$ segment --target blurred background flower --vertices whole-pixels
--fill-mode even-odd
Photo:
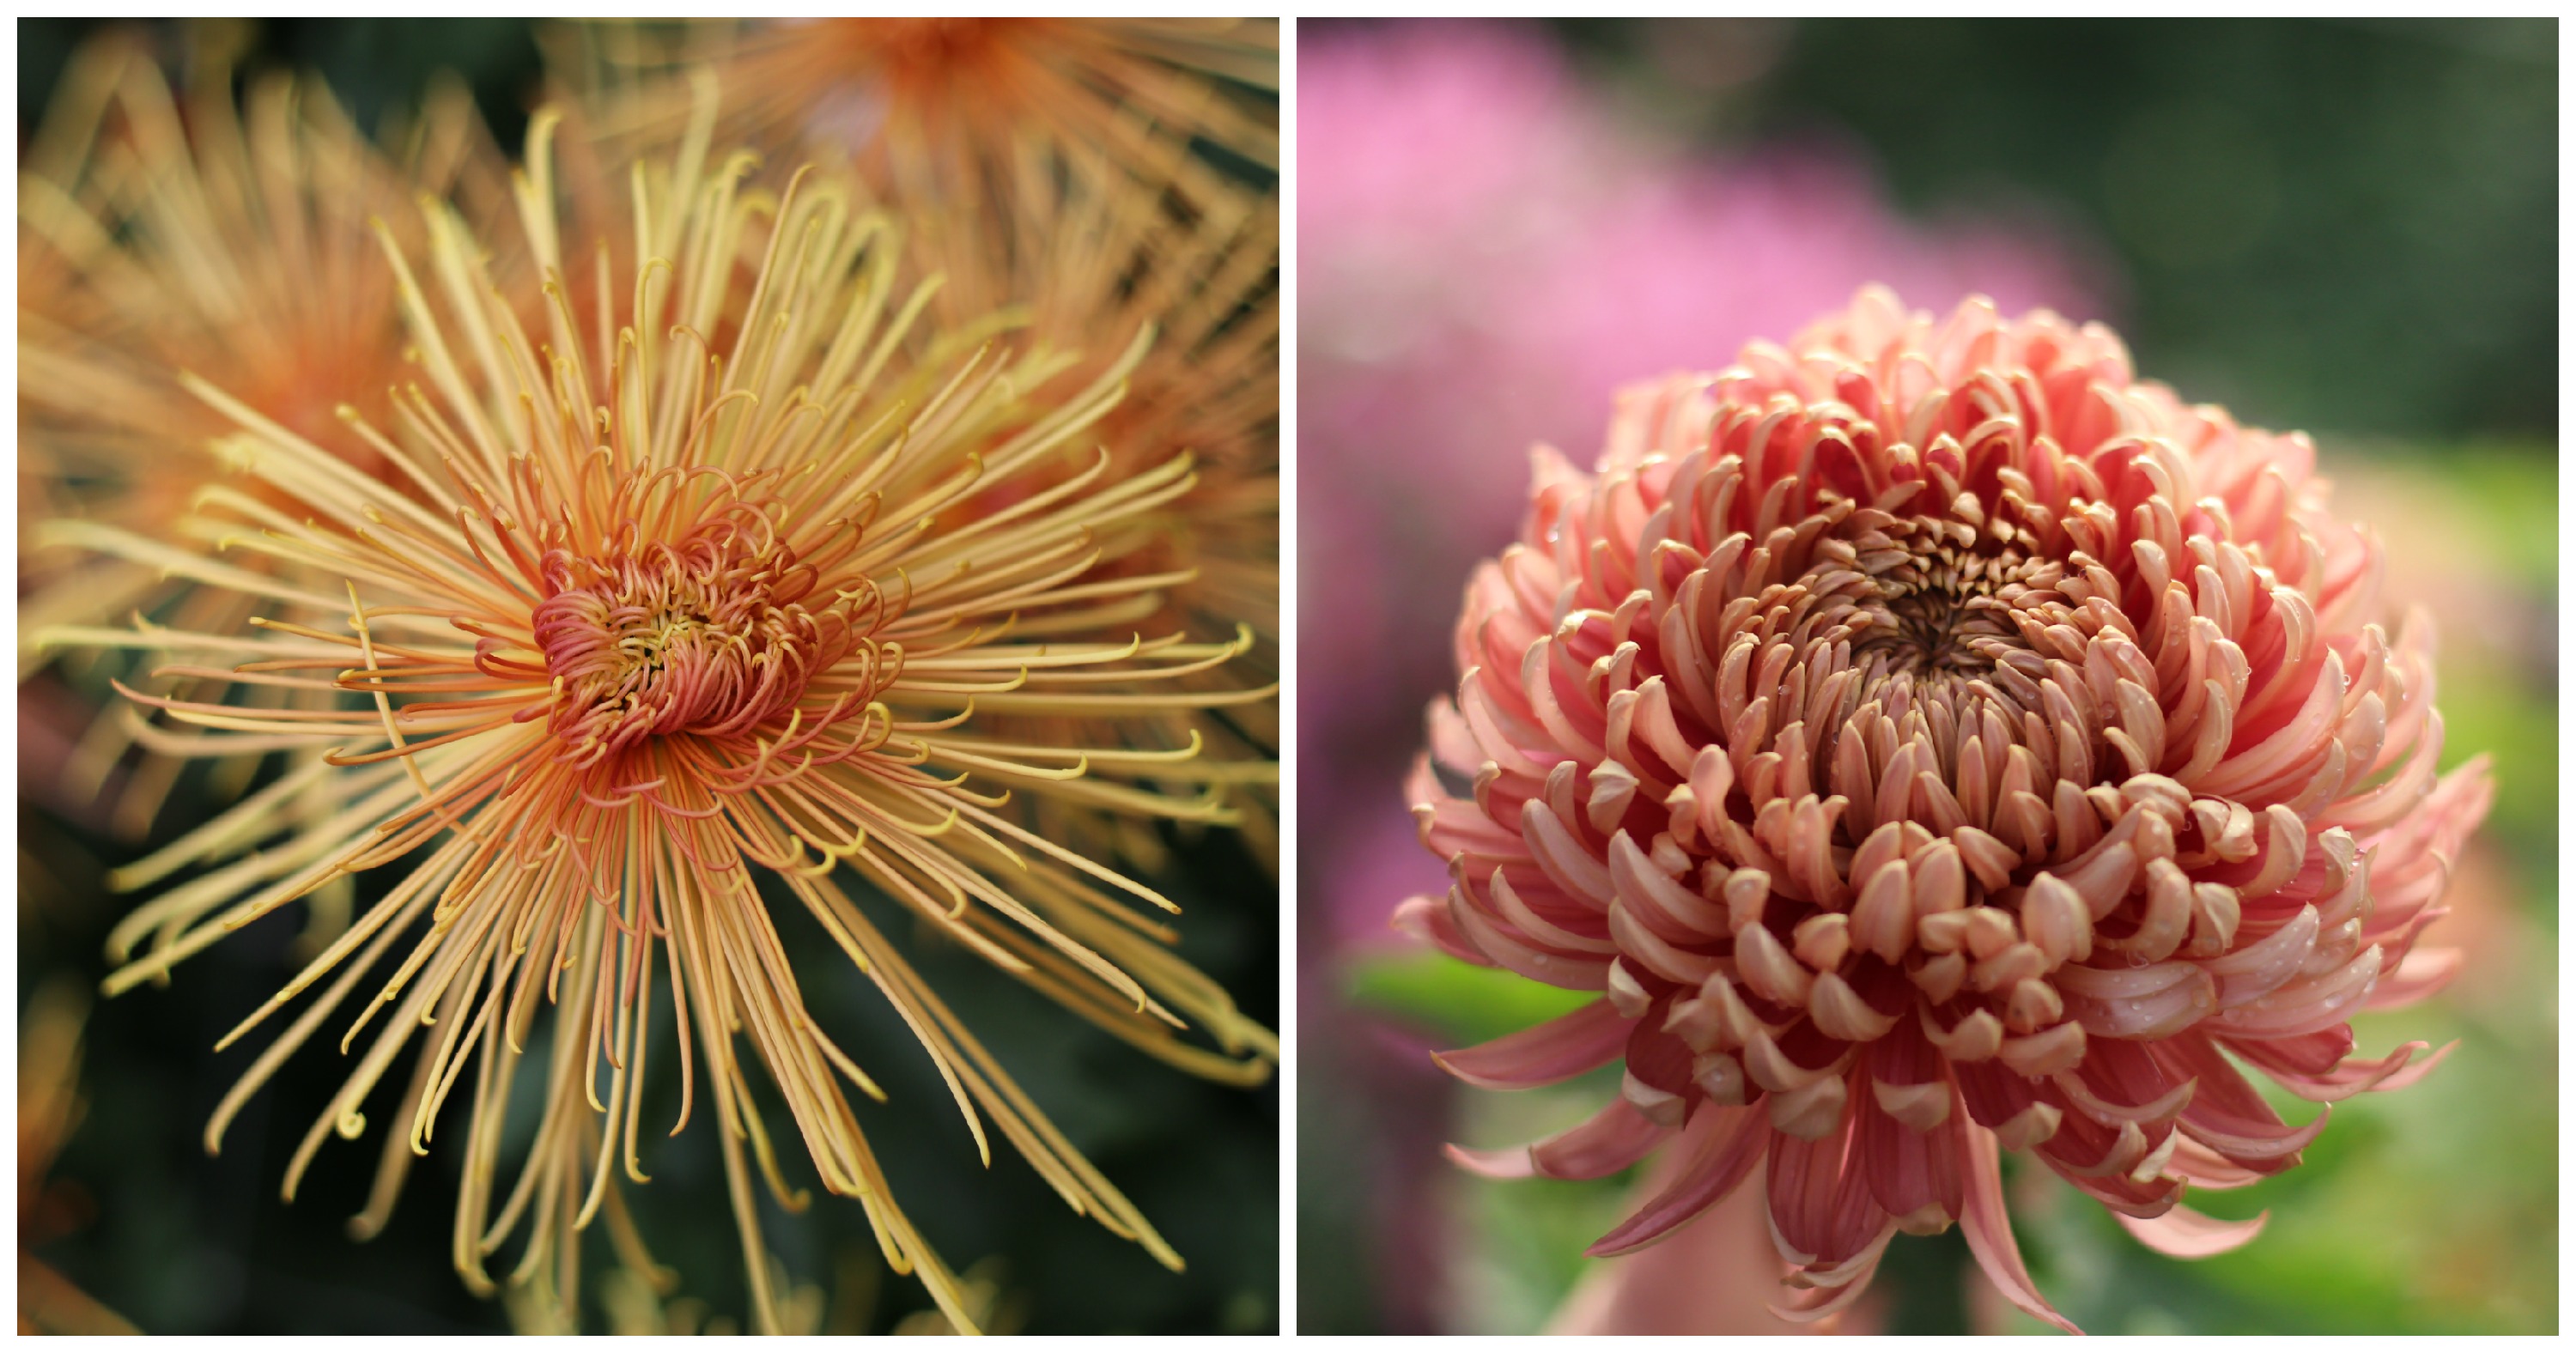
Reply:
[[[1301,899],[1300,1324],[1302,1331],[1577,1328],[1624,1264],[1578,1258],[1620,1215],[1633,1181],[1480,1183],[1439,1161],[1439,1142],[1520,1142],[1579,1122],[1601,1086],[1502,1097],[1448,1086],[1423,1051],[1486,1039],[1570,1007],[1567,994],[1409,950],[1385,926],[1395,902],[1446,881],[1416,841],[1400,787],[1428,699],[1452,684],[1450,630],[1470,565],[1511,538],[1535,440],[1590,463],[1618,382],[1729,362],[1747,338],[1784,336],[1874,279],[1937,311],[1967,292],[2119,323],[2141,370],[2259,425],[2314,432],[2341,517],[2375,524],[2389,544],[2390,605],[2442,597],[2441,705],[2451,728],[2444,767],[2491,748],[2501,789],[2494,817],[2463,858],[2435,944],[2468,948],[2468,973],[2431,1009],[2355,1026],[2365,1047],[2461,1036],[2465,1045],[2418,1093],[2349,1103],[2294,1177],[2194,1203],[2231,1218],[2273,1207],[2271,1230],[2220,1268],[2156,1258],[2049,1180],[2015,1180],[2026,1255],[2066,1314],[2097,1332],[2554,1329],[2555,1217],[2555,308],[2555,212],[2553,23],[1578,22],[1554,25],[1303,23],[1298,60]],[[1847,1329],[2038,1328],[1962,1273],[1956,1242],[1900,1247]],[[1758,1211],[1684,1235],[1713,1254],[1765,1252]],[[1748,1308],[1712,1282],[1708,1317]]]
[[[278,916],[247,928],[170,985],[99,1003],[87,1018],[78,1086],[91,1111],[20,1155],[47,1168],[49,1211],[21,1233],[30,1258],[116,1315],[153,1332],[455,1332],[507,1329],[513,1312],[471,1299],[451,1270],[447,1213],[463,1164],[449,1147],[418,1163],[385,1232],[355,1246],[345,1224],[364,1202],[373,1151],[326,1152],[291,1207],[276,1190],[296,1138],[349,1068],[327,1052],[285,1072],[255,1099],[211,1160],[198,1143],[208,1113],[257,1052],[247,1045],[211,1056],[211,1041],[294,971],[296,920]],[[1112,1038],[1069,1026],[1056,1007],[950,945],[911,946],[925,980],[978,1021],[977,1032],[1034,1098],[1062,1107],[1056,1125],[1147,1213],[1190,1267],[1178,1276],[1074,1213],[1036,1171],[1000,1152],[986,1171],[956,1119],[896,1113],[871,1143],[904,1186],[932,1242],[988,1291],[969,1303],[1013,1325],[1045,1330],[1251,1332],[1276,1325],[1277,1092],[1205,1084],[1149,1064]],[[519,146],[541,83],[539,51],[525,20],[158,23],[135,30],[163,69],[178,72],[218,36],[247,87],[274,70],[317,76],[360,130],[372,133],[418,104],[434,70],[457,71],[503,145]],[[224,786],[194,772],[181,778],[152,838],[123,842],[77,804],[20,804],[20,1027],[34,1027],[35,995],[49,978],[93,990],[105,970],[101,940],[132,902],[103,892],[102,873],[167,842],[227,799]],[[738,1328],[746,1305],[736,1243],[721,1222],[725,1181],[713,1136],[688,1134],[654,1149],[656,1199],[637,1199],[637,1225],[678,1282],[625,1272],[593,1285],[589,1325]],[[1275,1020],[1278,954],[1271,871],[1228,832],[1164,836],[1168,865],[1155,882],[1187,912],[1180,949],[1263,1021]],[[797,1278],[791,1324],[838,1333],[921,1326],[918,1285],[888,1275],[861,1208],[818,1206],[762,1218],[773,1252]],[[51,785],[104,688],[104,679],[21,692],[21,778]],[[816,1020],[855,1046],[912,1049],[904,1023],[863,981],[809,980],[804,991]],[[20,26],[20,148],[26,149],[67,61],[97,21],[30,21]],[[880,1077],[890,1097],[923,1106],[949,1099],[929,1059],[894,1054]],[[676,1076],[646,1092],[644,1112],[677,1118],[681,1087]],[[829,951],[828,937],[790,922],[790,947]]]

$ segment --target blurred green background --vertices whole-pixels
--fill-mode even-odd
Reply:
[[[2439,614],[2446,769],[2483,750],[2495,759],[2497,806],[2454,873],[2448,918],[2424,942],[2468,951],[2465,973],[2436,1001],[2355,1021],[2362,1049],[2462,1040],[2449,1061],[2413,1090],[2347,1101],[2300,1169],[2248,1191],[2194,1194],[2193,1205],[2229,1219],[2271,1209],[2270,1228],[2248,1249],[2197,1264],[2163,1259],[2134,1242],[2099,1208],[2038,1170],[2008,1179],[2025,1254],[2045,1295],[2092,1333],[2543,1333],[2558,1329],[2557,31],[2554,20],[2118,22],[2114,21],[1561,21],[1547,31],[1640,132],[1714,153],[1805,140],[1859,150],[1908,212],[1924,220],[2000,206],[2041,215],[2094,253],[2111,313],[2143,374],[2258,425],[2313,431],[2341,513],[2373,524],[2388,543],[2390,599]],[[1424,1066],[1422,1050],[1484,1040],[1581,1003],[1567,994],[1431,955],[1380,950],[1318,958],[1301,1005],[1299,1324],[1303,1331],[1527,1332],[1541,1327],[1593,1265],[1580,1252],[1625,1213],[1635,1181],[1485,1183],[1438,1159],[1439,1140],[1499,1147],[1571,1126],[1616,1091],[1616,1076],[1512,1096],[1462,1089]],[[1983,1284],[1956,1234],[1898,1240],[1854,1328],[1899,1332],[2042,1331]],[[1392,1219],[1378,1201],[1392,1178],[1426,1205]],[[2292,1122],[2316,1110],[2279,1096]],[[1388,1160],[1384,1178],[1344,1164]]]
[[[447,1255],[463,1135],[454,1124],[414,1170],[387,1232],[361,1245],[344,1235],[374,1172],[382,1122],[359,1141],[327,1143],[294,1205],[277,1197],[287,1158],[350,1068],[325,1038],[304,1049],[250,1105],[211,1159],[198,1144],[208,1114],[264,1043],[256,1037],[217,1055],[210,1044],[291,976],[301,908],[288,908],[182,965],[171,984],[92,1004],[79,1076],[87,1111],[56,1163],[31,1235],[36,1256],[148,1333],[442,1333],[507,1330],[504,1306],[468,1295]],[[884,1084],[890,1102],[854,1106],[910,1217],[952,1265],[998,1282],[1005,1326],[1037,1332],[1257,1332],[1277,1328],[1279,1093],[1209,1086],[1146,1058],[936,939],[912,945],[923,975],[1071,1140],[1155,1223],[1189,1264],[1181,1275],[1075,1214],[1005,1145],[986,1172],[944,1086],[892,1012],[793,901],[772,907],[790,951],[817,955],[800,970],[810,1009]],[[262,21],[245,29],[244,73],[274,66],[320,73],[364,127],[415,99],[432,71],[450,68],[468,80],[503,147],[520,142],[541,70],[530,24],[521,20]],[[95,992],[107,929],[134,900],[101,891],[102,870],[143,854],[218,807],[192,772],[146,842],[122,842],[25,798],[20,805],[19,1009],[48,981]],[[1228,835],[1175,843],[1176,874],[1157,881],[1183,909],[1181,954],[1228,987],[1247,1013],[1276,1027],[1280,961],[1275,880]],[[655,1259],[681,1272],[679,1295],[739,1324],[746,1309],[739,1251],[704,1096],[684,1133],[644,1147],[651,1185],[625,1188]],[[820,1290],[828,1332],[882,1331],[930,1305],[916,1281],[887,1272],[858,1202],[819,1195],[801,1216],[762,1202],[765,1235],[797,1284]],[[34,128],[62,63],[96,20],[19,21],[19,140]],[[599,1281],[610,1251],[597,1229],[587,1238],[586,1329],[600,1329]],[[646,1123],[677,1120],[678,1080],[664,1075],[647,1095]],[[78,707],[21,699],[21,717],[79,726]],[[892,908],[861,900],[897,940],[915,932]],[[667,1026],[651,1061],[674,1067]],[[811,1168],[789,1159],[790,1183],[811,1186]],[[155,25],[169,52],[181,49],[175,26]],[[773,1133],[788,1123],[773,1094],[767,1099]]]
[[[1805,135],[1857,139],[1900,201],[1920,215],[2019,200],[2086,230],[2128,285],[2115,304],[2140,370],[2265,426],[2418,438],[2554,434],[2557,417],[2557,41],[2555,20],[1891,21],[1887,20],[1568,22],[1559,29],[1582,65],[1642,121],[1713,146]]]

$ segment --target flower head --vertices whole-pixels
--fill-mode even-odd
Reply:
[[[2420,998],[2450,974],[2456,955],[2414,949],[2489,792],[2481,763],[2441,777],[2427,625],[2381,629],[2374,539],[2330,516],[2307,439],[2259,432],[2135,379],[2115,336],[2041,312],[2011,321],[1974,299],[1939,324],[1872,289],[1785,348],[1756,342],[1727,370],[1629,389],[1593,474],[1542,450],[1523,540],[1475,575],[1458,628],[1459,697],[1433,711],[1432,753],[1412,784],[1424,840],[1452,866],[1449,896],[1409,901],[1402,920],[1455,955],[1604,997],[1550,1023],[1441,1059],[1472,1084],[1520,1088],[1620,1062],[1623,1093],[1588,1123],[1521,1151],[1458,1153],[1485,1173],[1600,1177],[1667,1143],[1688,1157],[1673,1184],[1594,1247],[1617,1254],[1666,1236],[1762,1167],[1771,1229],[1804,1315],[1836,1311],[1864,1287],[1892,1234],[1961,1227],[1989,1276],[2025,1310],[2063,1325],[2022,1269],[1999,1192],[1998,1150],[2026,1150],[2168,1254],[2209,1254],[2251,1238],[2261,1223],[2218,1223],[2179,1205],[2187,1185],[2223,1189],[2289,1168],[2327,1120],[2287,1126],[2239,1071],[2239,1063],[2316,1102],[2413,1082],[2440,1056],[2353,1057],[2352,1013]]]
[[[1090,582],[1104,539],[1191,489],[1186,457],[1119,474],[1084,441],[1116,399],[1134,348],[1073,399],[1033,405],[1051,363],[997,347],[1002,322],[946,333],[924,322],[927,294],[898,287],[899,231],[844,179],[801,174],[776,193],[751,180],[752,156],[635,171],[632,248],[569,256],[555,217],[550,116],[538,118],[518,199],[543,290],[501,286],[456,212],[433,204],[421,253],[385,238],[421,375],[396,396],[394,435],[353,424],[388,469],[372,479],[205,381],[190,386],[240,425],[220,450],[241,471],[310,505],[302,521],[226,485],[204,495],[236,552],[290,566],[267,573],[121,536],[102,543],[305,618],[260,617],[250,634],[139,628],[120,642],[173,656],[168,672],[313,696],[285,710],[136,694],[184,730],[154,724],[149,745],[176,754],[327,748],[118,880],[130,888],[210,865],[139,909],[116,931],[122,991],[331,879],[385,868],[400,875],[353,927],[225,1041],[319,990],[220,1107],[207,1138],[400,947],[341,1041],[373,1040],[288,1169],[288,1193],[327,1138],[362,1133],[366,1099],[416,1035],[420,1053],[361,1232],[381,1226],[411,1157],[463,1109],[466,1177],[454,1220],[457,1267],[481,1291],[495,1250],[525,1236],[515,1274],[570,1307],[581,1268],[573,1235],[603,1216],[623,1249],[633,1242],[616,1181],[644,1182],[639,1098],[660,983],[679,1027],[680,1117],[715,1116],[759,1326],[782,1324],[751,1196],[755,1174],[791,1209],[803,1205],[750,1091],[749,1065],[767,1072],[826,1191],[862,1200],[890,1263],[917,1272],[953,1323],[971,1323],[959,1286],[904,1215],[844,1089],[882,1099],[875,1080],[808,1015],[772,907],[802,909],[898,1011],[946,1081],[980,1149],[989,1123],[1075,1208],[1177,1265],[1155,1230],[1050,1124],[889,941],[846,879],[1119,1037],[1186,1070],[1248,1083],[1266,1074],[1276,1042],[1168,950],[1159,894],[1015,822],[1014,795],[1060,796],[1134,815],[1229,820],[1221,807],[1157,787],[1198,749],[1028,742],[996,732],[995,715],[1117,720],[1263,697],[1178,684],[1242,651],[1128,625],[1159,606],[1156,577]],[[538,1085],[535,1134],[513,1182],[501,1188],[512,1098]],[[318,824],[281,821],[276,804],[320,784],[340,809]],[[566,271],[596,279],[577,304]],[[547,1039],[543,1071],[517,1072]]]
[[[175,95],[135,34],[111,30],[75,53],[29,153],[19,186],[21,420],[33,453],[22,458],[54,481],[108,479],[129,496],[168,482],[166,456],[196,453],[228,423],[180,387],[180,371],[208,379],[305,438],[361,462],[373,454],[341,425],[337,410],[351,403],[380,416],[403,346],[394,281],[369,222],[383,217],[416,243],[410,199],[489,172],[485,144],[461,89],[441,88],[400,156],[381,151],[356,130],[320,83],[271,74],[252,81],[237,108],[229,69],[216,64]]]

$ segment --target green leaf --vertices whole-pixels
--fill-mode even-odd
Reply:
[[[1594,994],[1551,987],[1500,969],[1479,968],[1434,951],[1367,956],[1348,968],[1348,997],[1353,1006],[1403,1018],[1444,1036],[1460,1046],[1483,1042],[1561,1015],[1598,999]]]

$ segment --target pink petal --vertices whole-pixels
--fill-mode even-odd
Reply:
[[[1539,1175],[1559,1179],[1598,1179],[1630,1166],[1675,1134],[1675,1129],[1650,1122],[1623,1096],[1586,1123],[1531,1146],[1530,1158]]]
[[[2016,1307],[2071,1334],[2083,1332],[2059,1313],[2036,1291],[2013,1237],[2001,1187],[1998,1146],[1991,1130],[1971,1124],[1966,1129],[1967,1149],[1964,1155],[1966,1186],[1962,1231],[1983,1272]]]
[[[2261,1181],[2267,1176],[2233,1162],[2183,1133],[2175,1140],[2173,1153],[2168,1162],[2168,1171],[2196,1188],[2215,1190],[2242,1188]]]
[[[1847,1110],[1835,1127],[1820,1139],[1810,1141],[1784,1135],[1772,1145],[1767,1179],[1770,1221],[1784,1258],[1801,1268],[1834,1269],[1859,1257],[1890,1223],[1887,1214],[1873,1199],[1865,1168],[1850,1156],[1858,1118]]]
[[[2386,1057],[2375,1060],[2358,1057],[2346,1059],[2324,1074],[2312,1075],[2277,1067],[2263,1042],[2230,1042],[2231,1049],[2247,1059],[2290,1092],[2314,1102],[2337,1102],[2368,1090],[2391,1091],[2406,1088],[2422,1078],[2459,1045],[2456,1040],[2411,1066],[2408,1060],[2430,1044],[2415,1040],[2399,1047]]]
[[[1432,946],[1450,956],[1480,967],[1495,967],[1493,960],[1476,950],[1458,930],[1448,913],[1446,897],[1414,896],[1399,904],[1390,918],[1390,927]]]
[[[2227,1221],[2210,1217],[2178,1204],[2160,1217],[2145,1219],[2114,1213],[2119,1223],[2141,1242],[2167,1256],[2185,1259],[2199,1259],[2231,1251],[2253,1240],[2262,1231],[2268,1219],[2268,1210],[2244,1221]]]
[[[1700,1214],[1739,1185],[1761,1157],[1772,1135],[1766,1112],[1756,1106],[1721,1107],[1704,1102],[1695,1109],[1680,1137],[1680,1148],[1689,1156],[1672,1185],[1585,1251],[1596,1258],[1628,1253],[1660,1240]]]
[[[1963,1191],[1959,1160],[1962,1150],[1961,1126],[1969,1116],[1953,1097],[1950,1115],[1928,1133],[1917,1133],[1882,1110],[1874,1093],[1859,1096],[1857,1136],[1848,1168],[1863,1172],[1878,1206],[1900,1221],[1925,1208],[1937,1206],[1949,1221],[1955,1221],[1961,1211]]]
[[[2274,1174],[2325,1129],[2326,1111],[2302,1127],[2287,1126],[2208,1038],[2191,1035],[2149,1045],[2150,1052],[2167,1067],[2198,1080],[2199,1089],[2180,1115],[2181,1124],[2191,1137],[2237,1164]]]
[[[1488,1179],[1520,1179],[1534,1175],[1562,1179],[1594,1179],[1608,1176],[1640,1160],[1675,1131],[1650,1122],[1624,1098],[1614,1099],[1591,1118],[1565,1131],[1527,1145],[1497,1150],[1482,1150],[1450,1144],[1443,1149],[1450,1160]]]
[[[2447,985],[2460,972],[2465,956],[2460,949],[2414,951],[2408,953],[2395,970],[2383,976],[2367,1002],[2367,1009],[2385,1009],[2401,1007],[2431,996]]]
[[[1846,1309],[1868,1289],[1888,1245],[1897,1232],[1892,1220],[1880,1232],[1858,1259],[1844,1282],[1831,1286],[1822,1286],[1800,1293],[1785,1304],[1772,1303],[1767,1308],[1776,1316],[1791,1323],[1806,1324],[1821,1321]]]
[[[1448,1142],[1443,1147],[1443,1154],[1454,1164],[1483,1178],[1506,1181],[1532,1178],[1536,1173],[1531,1154],[1534,1144],[1496,1149],[1471,1148]]]
[[[1433,1060],[1452,1075],[1482,1088],[1503,1090],[1533,1088],[1559,1082],[1608,1063],[1623,1052],[1632,1022],[1620,1017],[1605,998],[1540,1024],[1470,1048],[1432,1053]]]
[[[2353,1051],[2356,1043],[2347,1024],[2309,1034],[2259,1040],[2247,1040],[2233,1048],[2243,1055],[2258,1062],[2267,1072],[2277,1070],[2313,1077],[2329,1076]]]

